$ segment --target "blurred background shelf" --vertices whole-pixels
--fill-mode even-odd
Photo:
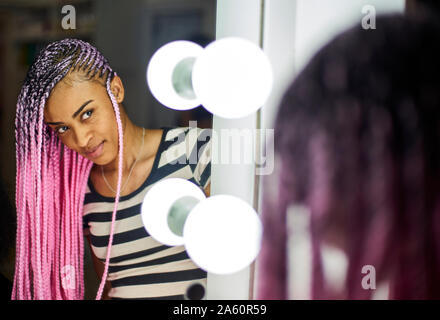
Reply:
[[[89,3],[94,1],[88,0],[40,0],[34,1],[36,0],[2,0],[0,3],[0,7],[14,8],[40,8],[57,7],[61,5],[71,4],[72,5],[80,5],[84,3]]]
[[[94,33],[94,28],[86,29],[82,28],[81,30],[76,30],[54,31],[46,31],[36,32],[32,31],[15,34],[12,37],[15,42],[19,44],[29,42],[50,42],[58,40],[69,37],[72,38],[89,38],[93,37]]]

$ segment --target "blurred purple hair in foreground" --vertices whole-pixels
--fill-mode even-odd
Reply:
[[[375,30],[364,30],[358,26],[340,35],[319,51],[286,92],[281,104],[275,123],[275,151],[280,164],[277,177],[266,177],[262,216],[264,227],[263,245],[259,260],[258,299],[289,299],[288,288],[286,210],[292,204],[306,205],[310,210],[310,232],[312,240],[312,274],[311,295],[313,299],[341,298],[346,299],[370,299],[373,291],[362,289],[362,266],[371,264],[376,270],[377,282],[387,281],[390,285],[389,299],[440,299],[440,29],[439,22],[394,16],[377,18]],[[347,255],[348,263],[345,285],[342,295],[332,292],[323,274],[320,248],[325,241],[336,238]],[[270,181],[278,181],[274,186]],[[270,192],[271,188],[280,192]]]

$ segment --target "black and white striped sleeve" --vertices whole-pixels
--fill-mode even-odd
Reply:
[[[194,180],[204,189],[207,187],[210,182],[211,174],[211,137],[212,129],[203,129],[194,127],[189,130],[188,134],[188,138],[193,141],[192,145],[191,152],[189,159],[190,166],[193,173]],[[197,137],[195,143],[194,141],[195,137]]]

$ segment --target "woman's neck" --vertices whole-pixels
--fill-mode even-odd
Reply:
[[[123,134],[123,167],[122,169],[123,175],[129,171],[136,160],[142,153],[141,149],[143,136],[143,128],[135,125],[132,122],[123,110],[123,108],[119,109],[123,111],[120,114],[121,118]],[[104,172],[114,172],[118,170],[119,158],[119,153],[116,158],[111,162],[103,166]]]

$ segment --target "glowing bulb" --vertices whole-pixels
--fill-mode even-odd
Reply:
[[[148,233],[156,240],[167,245],[175,246],[184,244],[188,254],[195,264],[207,271],[218,274],[227,274],[236,272],[248,266],[257,256],[261,245],[262,225],[257,213],[248,203],[236,197],[228,195],[217,195],[206,198],[202,190],[192,182],[178,178],[170,178],[157,183],[146,193],[141,210],[142,221]]]
[[[169,178],[155,184],[146,194],[143,201],[141,209],[141,215],[144,226],[148,233],[156,240],[164,244],[172,246],[180,245],[184,244],[184,238],[178,235],[169,228],[168,220],[170,211],[177,200],[184,198],[195,199],[196,203],[206,198],[205,194],[198,186],[191,182],[184,179],[174,178]]]
[[[186,110],[194,108],[200,105],[199,99],[193,93],[191,78],[191,70],[196,59],[203,51],[202,47],[190,41],[174,41],[163,46],[155,52],[150,61],[147,68],[147,82],[153,96],[162,104],[170,108],[178,110]]]
[[[225,38],[216,41],[207,46],[195,62],[192,72],[192,82],[195,94],[205,108],[215,115],[226,118],[239,118],[247,116],[256,111],[265,103],[271,91],[273,79],[271,66],[267,57],[261,49],[250,41],[238,38]]]
[[[261,245],[262,227],[259,217],[252,207],[246,202],[236,197],[228,195],[215,195],[200,202],[193,208],[186,220],[183,231],[183,235],[187,252],[191,259],[201,268],[210,272],[218,274],[227,274],[236,272],[248,266],[257,256]]]
[[[197,44],[187,41],[177,41],[164,45],[153,55],[148,66],[147,75],[147,82],[154,97],[165,106],[178,110],[186,110],[201,105],[215,115],[226,118],[239,118],[247,116],[256,111],[264,104],[269,96],[272,86],[273,78],[271,65],[268,58],[260,48],[250,41],[239,38],[224,38],[213,42],[204,49]]]

